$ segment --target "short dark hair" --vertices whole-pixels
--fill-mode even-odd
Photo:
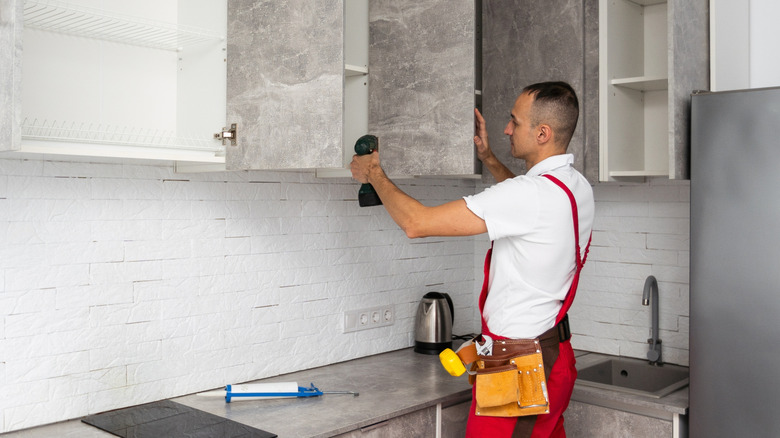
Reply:
[[[579,102],[575,91],[568,83],[560,81],[538,83],[526,86],[522,92],[534,97],[530,115],[532,125],[537,126],[542,123],[551,125],[559,142],[566,150],[576,128],[579,114]]]

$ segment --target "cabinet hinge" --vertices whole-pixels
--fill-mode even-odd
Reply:
[[[214,134],[214,138],[222,141],[222,145],[226,145],[226,141],[230,141],[231,146],[237,146],[237,141],[236,137],[237,133],[237,124],[234,123],[230,125],[230,128],[224,127],[223,126],[222,131]]]

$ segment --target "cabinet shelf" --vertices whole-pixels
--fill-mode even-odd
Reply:
[[[101,10],[68,4],[63,2],[53,1],[26,0],[24,4],[24,23],[27,27],[127,44],[170,51],[178,51],[185,47],[212,41],[223,41],[226,37],[202,29],[134,17],[112,14]]]
[[[664,170],[659,170],[655,171],[651,170],[639,170],[637,171],[610,171],[609,176],[614,178],[627,177],[649,177],[664,176],[668,176],[668,171]]]
[[[666,90],[668,87],[668,79],[664,77],[655,77],[642,76],[638,77],[614,79],[609,83],[615,86],[619,86],[639,91],[657,91]]]
[[[368,68],[364,66],[359,66],[355,65],[345,64],[344,68],[345,72],[345,76],[349,77],[356,76],[364,76],[368,74]]]
[[[146,130],[138,128],[112,126],[97,124],[78,124],[74,122],[42,121],[25,119],[22,123],[22,142],[29,141],[60,142],[102,145],[131,146],[137,147],[173,149],[185,151],[209,152],[224,154],[224,147],[217,140],[193,138],[178,136],[171,132],[161,132],[157,130]]]

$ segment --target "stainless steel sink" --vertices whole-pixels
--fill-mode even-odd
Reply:
[[[689,381],[689,375],[688,368],[679,366],[666,364],[661,366],[651,365],[645,360],[626,358],[613,358],[585,366],[578,370],[577,383],[583,385],[660,398],[688,385]]]

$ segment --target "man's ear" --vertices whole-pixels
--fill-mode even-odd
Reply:
[[[549,125],[545,124],[540,124],[537,129],[537,133],[536,137],[538,144],[543,144],[551,141],[553,136],[553,130]]]

